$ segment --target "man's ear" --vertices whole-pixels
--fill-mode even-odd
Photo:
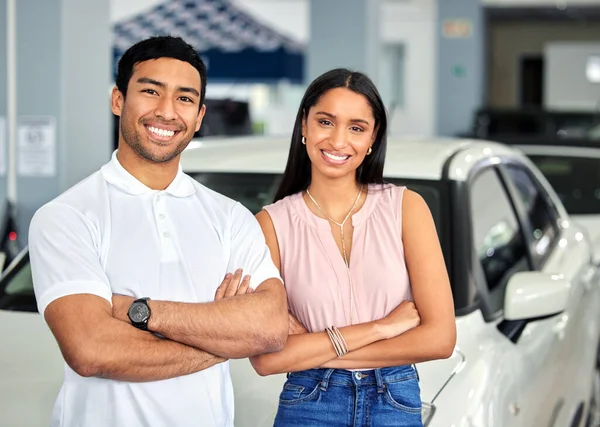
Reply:
[[[199,111],[196,121],[195,132],[196,132],[200,129],[203,119],[205,115],[206,109],[206,104],[203,104]]]
[[[111,109],[113,113],[115,115],[120,117],[123,109],[124,97],[120,90],[115,86],[112,90],[111,95]]]

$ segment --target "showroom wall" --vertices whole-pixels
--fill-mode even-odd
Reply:
[[[520,22],[498,21],[490,23],[489,32],[489,37],[487,61],[488,63],[487,100],[492,107],[501,108],[513,108],[519,105],[520,78],[518,65],[520,60],[528,56],[542,56],[546,45],[557,42],[579,42],[583,40],[595,41],[600,40],[600,25],[596,22],[586,24],[575,21],[569,22],[553,22],[551,28],[547,22],[540,21]]]
[[[583,43],[562,43],[550,43],[546,45],[544,50],[545,68],[544,72],[545,78],[544,97],[545,107],[554,110],[590,110],[597,111],[600,106],[600,43],[595,42]]]

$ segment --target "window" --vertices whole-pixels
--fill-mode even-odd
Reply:
[[[470,211],[473,227],[472,231],[474,248],[480,261],[490,294],[493,308],[499,309],[503,306],[504,290],[508,279],[516,272],[529,269],[526,247],[521,229],[515,212],[509,198],[495,169],[490,168],[480,173],[473,181],[470,190]]]
[[[37,308],[32,279],[30,262],[27,250],[24,250],[19,256],[13,265],[9,266],[5,275],[0,283],[0,309],[7,310],[36,312]]]
[[[568,213],[572,215],[593,214],[600,214],[600,159],[594,158],[559,156],[529,155],[530,160],[535,164],[548,181],[561,200]]]
[[[548,203],[542,188],[535,178],[526,170],[522,167],[514,165],[508,165],[506,169],[511,180],[515,186],[518,192],[528,220],[529,230],[527,230],[531,235],[531,254],[535,262],[541,262],[549,252],[558,235],[558,226],[556,220],[557,218],[554,210]]]
[[[231,172],[217,173],[205,172],[203,173],[193,173],[189,175],[202,184],[209,188],[234,200],[238,201],[255,214],[261,211],[264,206],[272,203],[279,185],[282,176],[278,174],[256,173],[241,173]]]

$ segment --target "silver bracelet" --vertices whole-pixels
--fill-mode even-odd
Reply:
[[[344,338],[340,331],[334,326],[330,328],[325,328],[328,334],[338,357],[341,357],[349,352]]]
[[[332,326],[333,331],[335,332],[338,337],[340,341],[340,345],[341,343],[343,348],[343,353],[344,355],[348,353],[349,350],[346,342],[341,332],[336,326]]]
[[[343,350],[335,334],[332,330],[331,328],[326,328],[326,331],[328,334],[331,342],[338,357],[340,357],[344,354],[342,352]]]

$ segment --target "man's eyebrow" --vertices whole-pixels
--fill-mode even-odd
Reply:
[[[176,89],[180,92],[192,93],[196,96],[199,97],[200,95],[198,91],[196,89],[188,87],[179,87]]]
[[[149,84],[163,88],[167,86],[165,83],[146,77],[142,77],[137,80],[138,83],[147,84]],[[200,96],[199,92],[195,89],[190,87],[178,87],[176,90],[180,92],[191,93],[198,97]]]
[[[147,84],[149,84],[164,88],[165,86],[166,88],[166,84],[162,82],[146,77],[142,77],[137,80],[138,83]]]

